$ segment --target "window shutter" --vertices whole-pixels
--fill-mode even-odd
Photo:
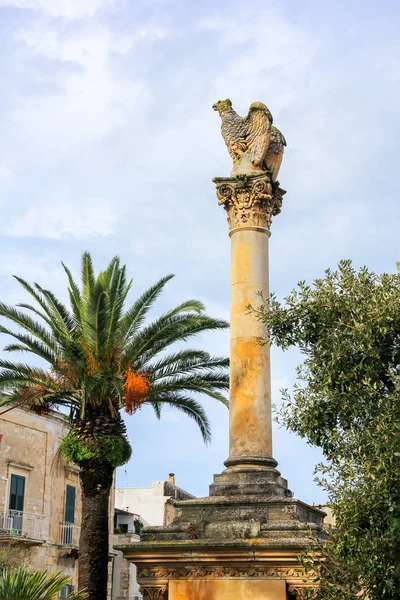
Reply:
[[[24,505],[25,481],[25,477],[17,475],[11,475],[10,495],[9,502],[9,509],[19,511],[23,511]]]
[[[75,513],[76,491],[76,487],[69,485],[67,485],[66,488],[65,514],[65,523],[69,523],[73,524],[75,521]]]

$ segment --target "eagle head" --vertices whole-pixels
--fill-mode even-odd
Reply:
[[[250,105],[249,110],[249,114],[250,114],[255,111],[259,111],[260,110],[266,113],[271,123],[273,122],[273,118],[271,113],[268,108],[264,103],[260,102],[255,102]]]
[[[232,110],[232,103],[230,99],[224,99],[226,100],[221,100],[217,102],[212,106],[213,110],[217,111],[221,114],[228,111]]]

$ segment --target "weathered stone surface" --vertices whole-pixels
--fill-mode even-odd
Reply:
[[[280,476],[280,472],[273,468],[253,468],[242,466],[237,468],[231,467],[220,474],[214,475],[214,481],[210,486],[210,496],[257,495],[272,495],[284,496],[288,488],[286,480]],[[237,459],[243,461],[243,456]]]
[[[219,113],[221,118],[221,132],[233,162],[231,177],[238,175],[263,173],[268,170],[273,181],[277,179],[286,143],[285,138],[279,130],[272,125],[273,120],[272,115],[266,105],[260,102],[255,102],[250,105],[248,115],[242,119],[233,109],[231,100],[227,99],[218,102],[213,105],[213,109]]]
[[[283,153],[284,137],[276,130],[272,130],[272,117],[265,105],[255,102],[245,120],[233,112],[230,100],[215,104],[223,119],[222,132],[235,166],[230,178],[216,178],[217,197],[227,212],[231,242],[231,306],[229,456],[225,463],[226,469],[215,476],[208,497],[174,502],[177,515],[169,527],[149,527],[145,529],[140,543],[122,548],[125,557],[138,565],[138,578],[145,590],[153,586],[169,586],[168,600],[270,600],[287,600],[287,589],[296,590],[307,578],[296,558],[314,538],[323,538],[322,527],[324,513],[293,498],[272,454],[270,351],[267,341],[265,328],[247,308],[260,302],[260,291],[266,299],[269,295],[268,246],[272,217],[280,213],[284,193],[276,179]],[[257,131],[251,129],[255,119],[259,119]],[[148,591],[149,598],[158,591]]]
[[[284,538],[292,538],[307,537],[306,532],[310,528],[320,533],[322,526],[324,513],[314,507],[309,506],[294,498],[272,495],[264,496],[260,494],[253,495],[213,496],[175,503],[178,515],[170,527],[145,527],[142,538],[144,542],[178,539],[183,541],[192,539],[189,526],[196,531],[196,540],[230,539],[235,540],[244,539],[250,540],[254,538],[277,539],[276,532],[286,531]]]
[[[227,212],[227,218],[231,231],[241,227],[251,227],[255,229],[265,229],[269,231],[272,221],[272,217],[278,215],[281,211],[283,195],[287,192],[279,187],[279,182],[272,180],[270,173],[264,172],[257,175],[246,175],[231,177],[217,177],[213,179],[216,186],[216,191],[219,202]]]
[[[248,306],[258,304],[260,291],[266,298],[269,294],[268,279],[268,246],[269,228],[276,203],[271,179],[266,173],[260,176],[239,178],[219,178],[215,179],[219,201],[227,211],[231,240],[231,302],[230,319],[231,327],[230,358],[230,440],[229,457],[264,456],[272,456],[271,399],[269,346],[259,344],[260,338],[265,340],[265,329],[248,311]],[[233,493],[234,489],[229,487],[221,493]],[[278,490],[270,487],[267,491],[278,493]]]
[[[218,600],[256,600],[286,600],[286,587],[284,581],[269,581],[259,580],[251,581],[245,579],[237,580],[201,580],[171,581],[170,585],[169,600],[185,600],[189,599],[204,600],[209,600],[212,598],[218,598]]]
[[[245,581],[264,580],[254,585],[254,589],[243,584],[243,593],[268,593],[275,589],[270,580],[279,579],[282,592],[286,594],[286,588],[307,579],[297,560],[298,554],[311,542],[310,535],[324,539],[322,528],[324,513],[296,499],[280,495],[256,493],[252,494],[237,494],[230,496],[212,496],[173,503],[178,515],[169,527],[148,527],[143,531],[142,542],[121,548],[126,558],[138,565],[138,579],[144,588],[150,583],[169,586],[169,600],[175,598],[174,593],[178,593],[187,600],[198,600],[198,594],[215,593],[215,600],[223,600],[225,594],[231,593],[231,581],[238,579]],[[221,580],[225,582],[212,587],[208,583],[192,585],[193,580]],[[185,580],[188,584],[174,585],[175,580]]]

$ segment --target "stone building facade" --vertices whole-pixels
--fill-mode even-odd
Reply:
[[[176,485],[175,476],[172,472],[166,481],[153,481],[151,487],[121,487],[116,489],[115,496],[115,504],[116,508],[133,512],[139,515],[145,524],[153,526],[164,525],[171,523],[176,513],[173,503],[169,500],[189,500],[195,498],[193,495]]]
[[[38,415],[19,408],[14,408],[0,415],[0,543],[4,549],[11,544],[22,549],[25,561],[33,570],[48,569],[49,573],[59,570],[71,577],[71,586],[64,590],[61,597],[65,596],[73,589],[77,589],[79,560],[78,549],[81,520],[81,494],[78,468],[58,459],[59,455],[58,451],[61,440],[68,430],[68,425],[63,415],[54,411],[46,415]],[[109,570],[110,574],[109,597],[111,597],[111,573],[112,567],[110,562]],[[114,505],[114,493],[109,504]],[[114,540],[110,535],[110,547]]]
[[[135,520],[140,520],[146,526],[169,525],[176,516],[176,510],[173,501],[194,499],[193,495],[178,487],[175,483],[175,476],[171,473],[166,481],[153,481],[151,487],[133,487],[117,488],[115,494],[115,525],[118,531],[114,545],[122,545],[140,541],[140,537],[135,530],[134,524]],[[113,565],[113,577],[112,600],[143,600],[137,581],[137,570],[135,565],[127,561],[119,550],[115,550],[115,555]],[[121,532],[121,525],[127,525],[126,532]]]

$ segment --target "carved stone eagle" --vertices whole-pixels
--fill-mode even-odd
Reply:
[[[286,140],[280,131],[272,125],[273,117],[266,105],[260,102],[251,103],[247,117],[241,117],[233,110],[231,101],[227,99],[219,101],[213,105],[213,109],[219,112],[222,121],[221,128],[222,135],[234,164],[231,176],[247,174],[258,174],[267,170],[271,172],[272,180],[276,181],[283,156]]]

